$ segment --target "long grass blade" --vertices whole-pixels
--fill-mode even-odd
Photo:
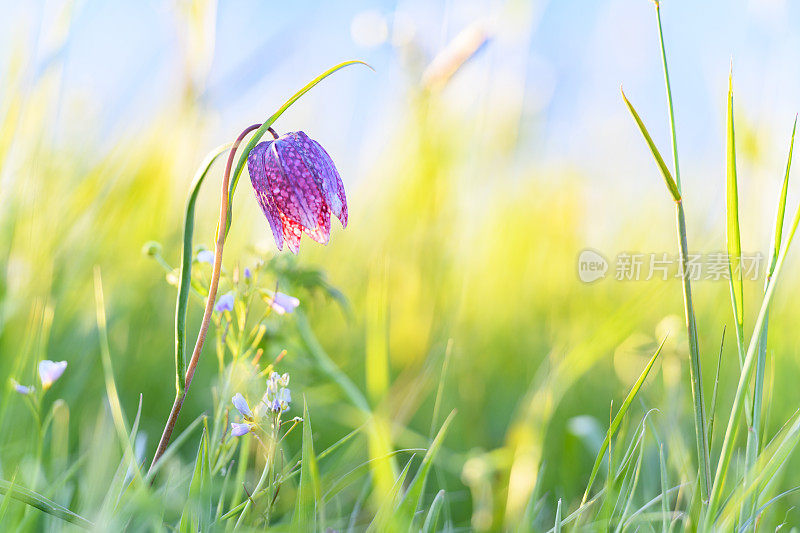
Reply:
[[[674,200],[678,203],[681,199],[681,194],[675,181],[669,169],[636,110],[627,98],[621,88],[622,97],[625,103],[638,126],[661,172],[668,189]]]
[[[661,351],[666,341],[666,336],[660,344],[626,397],[616,415],[612,421],[603,441],[592,469],[586,489],[581,502],[581,507],[585,504],[589,495],[594,481],[601,465],[605,453],[608,448],[610,440],[617,431],[628,409],[644,383],[650,371]]]
[[[92,529],[95,525],[85,518],[33,491],[15,484],[0,479],[0,494],[9,495],[13,498],[25,504],[36,508],[50,515],[87,529]]]
[[[774,274],[767,287],[755,324],[732,405],[724,439],[712,488],[708,509],[708,516],[713,519],[719,506],[723,485],[732,456],[734,432],[741,420],[744,396],[750,380],[753,368],[761,330],[765,321],[767,312],[773,296],[782,267],[800,221],[800,208],[798,208],[795,215],[789,235],[776,263]]]
[[[199,167],[194,177],[185,209],[180,271],[178,292],[176,300],[175,323],[175,347],[176,387],[178,394],[183,390],[186,371],[185,349],[186,337],[186,320],[188,301],[190,292],[192,275],[193,234],[194,230],[195,208],[200,189],[213,163],[224,153],[229,150],[232,143],[228,143],[217,147],[208,154]]]

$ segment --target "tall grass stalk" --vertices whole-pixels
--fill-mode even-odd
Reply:
[[[798,208],[786,243],[779,255],[775,265],[774,273],[768,284],[753,330],[748,349],[743,365],[730,413],[709,500],[706,527],[712,523],[720,505],[722,490],[725,478],[732,456],[733,449],[734,433],[740,422],[744,406],[743,401],[753,370],[761,331],[767,315],[767,311],[773,297],[778,278],[790,246],[800,222],[800,208]]]
[[[696,319],[693,306],[690,277],[687,267],[688,255],[688,246],[685,216],[682,198],[676,130],[675,125],[673,102],[660,14],[660,4],[656,0],[655,5],[667,99],[675,176],[675,186],[680,196],[676,201],[677,232],[678,231],[685,314],[690,350],[690,374],[694,412],[701,498],[705,504],[708,497],[711,475],[707,429],[708,427],[702,385],[702,379]]]

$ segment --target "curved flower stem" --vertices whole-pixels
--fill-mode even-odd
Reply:
[[[205,340],[213,311],[221,270],[222,256],[225,240],[225,230],[227,223],[229,196],[228,190],[232,166],[237,148],[247,134],[259,128],[262,124],[256,124],[250,126],[243,131],[231,147],[222,183],[221,196],[220,216],[217,231],[215,249],[215,256],[210,285],[203,318],[193,353],[186,371],[184,386],[177,394],[149,470],[152,471],[156,463],[166,450],[190,385],[194,375]]]

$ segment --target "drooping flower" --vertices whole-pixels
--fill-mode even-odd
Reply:
[[[299,306],[300,302],[297,298],[291,296],[280,292],[275,292],[269,300],[268,303],[273,310],[280,315],[287,313],[291,313]]]
[[[54,362],[49,360],[43,360],[39,362],[38,369],[40,380],[41,380],[43,389],[48,389],[55,381],[59,379],[64,372],[67,366],[67,361]]]
[[[197,253],[197,261],[208,264],[213,265],[215,257],[215,253],[210,250],[202,250]]]
[[[244,435],[250,432],[252,425],[248,423],[231,423],[231,432],[233,436],[239,437]]]
[[[301,131],[289,133],[275,139],[259,143],[248,155],[248,170],[258,202],[267,219],[279,250],[286,244],[293,253],[298,253],[302,233],[304,232],[317,242],[326,245],[330,235],[330,215],[334,214],[346,228],[348,215],[343,183],[328,153],[315,141]]]
[[[248,418],[252,418],[253,414],[246,400],[241,393],[237,393],[232,397],[232,402],[234,406],[240,413],[243,417]]]
[[[252,277],[252,273],[250,269],[246,267],[244,270],[244,277],[247,279],[251,279]]]
[[[214,309],[218,312],[227,311],[232,311],[234,306],[234,295],[232,291],[230,291],[220,296],[216,304]]]

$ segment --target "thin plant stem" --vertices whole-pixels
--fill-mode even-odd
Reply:
[[[203,318],[193,353],[186,371],[183,390],[179,389],[168,418],[157,449],[150,467],[151,471],[166,450],[195,372],[210,323],[217,292],[222,263],[222,255],[225,241],[228,212],[228,189],[233,162],[237,148],[247,134],[259,128],[260,124],[250,126],[243,131],[231,147],[223,179],[221,191],[221,205],[216,238],[214,264]]]
[[[676,206],[677,225],[678,229],[680,261],[682,273],[684,304],[690,351],[690,376],[692,387],[692,396],[694,407],[697,454],[698,453],[700,493],[703,504],[707,504],[710,485],[711,475],[705,407],[702,386],[702,380],[696,322],[693,307],[690,278],[688,270],[688,249],[685,216],[682,201],[677,201]]]
[[[701,369],[696,321],[693,308],[690,279],[687,266],[688,258],[688,248],[685,217],[682,199],[676,202],[676,214],[682,273],[684,304],[690,351],[690,375],[695,418],[696,440],[699,468],[700,493],[704,505],[708,499],[711,475],[705,406],[703,397]],[[675,178],[678,193],[682,195],[674,111],[660,12],[659,1],[655,0],[655,6],[667,98]]]
[[[678,191],[681,192],[681,185],[680,172],[678,160],[677,142],[676,131],[674,127],[674,112],[666,54],[663,36],[659,1],[655,0],[655,5],[657,20],[661,53],[665,83],[667,89],[668,109],[669,118],[671,126],[671,138],[674,166],[674,171],[675,179]]]

